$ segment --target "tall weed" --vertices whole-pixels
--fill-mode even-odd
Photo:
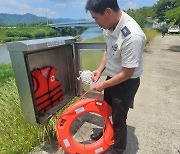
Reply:
[[[146,44],[147,43],[148,44],[155,36],[160,35],[160,31],[159,33],[158,30],[150,28],[147,28],[142,30],[144,31],[147,38]]]
[[[45,136],[44,126],[32,126],[28,124],[24,121],[23,115],[20,106],[20,102],[18,93],[17,88],[15,84],[15,79],[13,78],[9,66],[5,69],[5,66],[3,66],[5,71],[3,76],[7,78],[2,78],[0,84],[0,153],[6,154],[11,153],[26,153],[31,150],[34,146],[38,144],[42,141],[44,140]],[[10,71],[8,74],[6,71],[6,69]],[[2,71],[1,69],[1,73],[2,75]]]

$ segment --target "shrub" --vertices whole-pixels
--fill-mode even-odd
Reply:
[[[18,38],[19,37],[32,38],[32,35],[26,32],[19,32],[18,34]]]
[[[15,32],[8,31],[7,33],[6,31],[6,36],[9,37],[23,37],[32,38],[32,35],[27,32],[19,32],[13,31]]]
[[[14,41],[14,37],[7,37],[2,40],[5,42],[9,42]]]
[[[9,31],[7,33],[6,31],[6,36],[9,37],[15,37],[16,35],[16,33]]]
[[[39,38],[37,39],[41,38],[45,38],[46,36],[45,32],[41,31],[40,31],[35,34],[35,38]]]
[[[47,36],[50,37],[54,37],[58,36],[58,32],[56,31],[51,31],[47,33]]]

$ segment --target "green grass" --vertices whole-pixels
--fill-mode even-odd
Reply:
[[[104,52],[94,51],[84,51],[86,52],[82,52],[82,65],[83,69],[82,67],[83,70],[87,70],[87,69],[91,71],[95,70],[99,64],[100,64],[103,53]]]
[[[145,29],[143,29],[144,32],[147,38],[147,45],[155,36],[160,35],[161,35],[161,32],[155,29],[149,28]],[[99,36],[99,37],[88,39],[84,40],[84,42],[100,42],[105,41],[103,36]],[[171,34],[166,34],[169,35],[173,35]]]
[[[24,121],[23,115],[20,106],[20,102],[18,93],[11,65],[0,65],[0,133],[0,153],[4,154],[17,153],[26,153],[32,149],[32,147],[38,144],[43,140],[45,135],[44,130],[44,126],[37,126],[39,127],[32,126],[28,124]]]
[[[16,41],[21,40],[28,39],[32,39],[36,38],[38,34],[45,34],[47,38],[48,36],[46,35],[49,35],[53,33],[57,33],[57,31],[49,27],[26,27],[22,28],[24,27],[19,28],[21,27],[13,28],[4,28],[0,27],[0,42]],[[10,37],[7,36],[9,33],[15,35],[20,35],[19,37],[15,36],[17,37],[12,37],[8,36]],[[23,35],[27,36],[29,37],[23,37]]]
[[[10,78],[13,78],[14,76],[12,69],[12,65],[8,64],[10,65],[4,65],[0,64],[0,84],[3,83]]]
[[[100,64],[103,53],[103,50],[102,52],[96,51],[86,51],[82,52],[82,70],[88,70],[92,71],[96,69],[99,64]],[[102,36],[100,36],[98,37],[84,40],[84,42],[104,42],[104,37]]]
[[[148,28],[150,29],[147,28],[147,29],[142,30],[144,31],[147,38],[146,44],[147,43],[148,44],[155,36],[160,35],[162,34],[157,30],[153,29]]]
[[[103,36],[99,36],[95,38],[92,38],[84,40],[84,42],[104,42],[104,37]]]
[[[0,84],[0,107],[1,105],[0,112],[0,153],[8,154],[13,153],[26,153],[32,149],[32,147],[40,143],[44,138],[44,126],[32,126],[28,124],[24,121],[23,115],[20,106],[20,102],[17,89],[16,87],[14,78],[10,78],[5,81],[6,82]]]
[[[19,96],[14,77],[11,65],[0,65],[0,154],[20,154],[27,153],[32,150],[33,150],[34,147],[38,146],[45,140],[47,140],[50,135],[51,134],[55,135],[55,129],[58,118],[63,111],[71,104],[77,99],[77,97],[75,98],[67,104],[54,116],[50,119],[46,123],[41,125],[33,126],[25,122],[24,119],[20,104]]]

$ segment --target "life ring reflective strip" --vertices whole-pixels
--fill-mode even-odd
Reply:
[[[57,123],[56,128],[56,134],[58,141],[59,145],[62,146],[63,149],[70,154],[96,154],[105,152],[113,143],[113,138],[114,132],[112,126],[112,110],[110,106],[104,101],[95,99],[87,98],[88,99],[83,99],[78,101],[67,108],[60,117]],[[103,135],[98,141],[94,142],[91,144],[83,144],[79,143],[73,139],[71,132],[71,128],[74,121],[80,116],[84,114],[89,112],[93,112],[98,114],[102,116],[104,120],[106,127],[104,131]]]

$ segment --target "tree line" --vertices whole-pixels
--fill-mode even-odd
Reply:
[[[81,34],[86,28],[81,28],[75,29],[77,28],[66,27],[62,29],[58,30],[58,29],[56,30],[52,28],[46,26],[32,27],[26,27],[28,26],[23,27],[22,24],[20,28],[19,26],[15,28],[7,27],[0,28],[0,42],[7,42],[23,40],[35,39],[48,38],[53,37],[70,36],[76,36]]]
[[[134,18],[141,26],[142,27],[148,22],[147,19],[149,17],[151,17],[153,19],[158,19],[159,22],[166,21],[168,24],[173,25],[180,25],[180,0],[159,0],[157,3],[150,7],[143,7],[139,9],[133,10],[135,9],[128,9],[126,12]]]

